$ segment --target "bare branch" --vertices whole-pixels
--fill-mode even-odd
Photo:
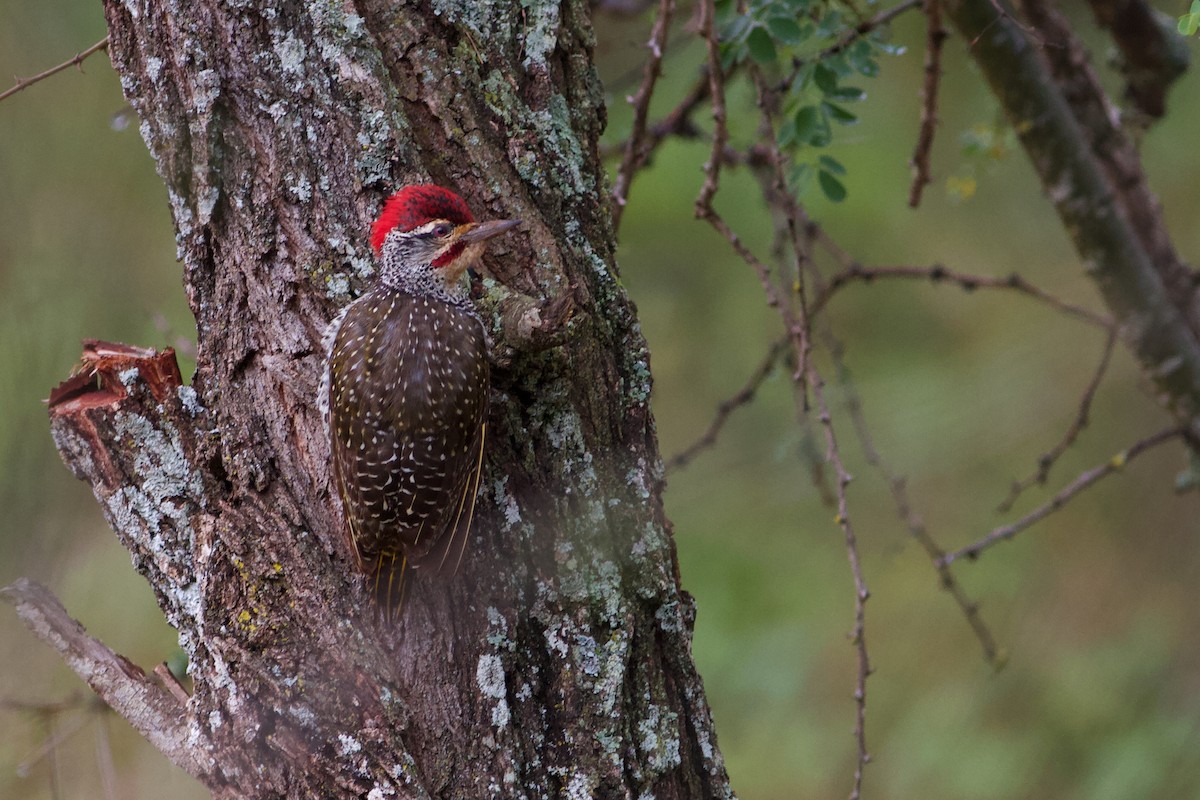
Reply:
[[[832,276],[827,289],[818,296],[813,305],[814,314],[825,307],[835,293],[851,283],[858,282],[868,283],[881,279],[926,279],[934,283],[947,282],[955,284],[967,292],[980,288],[1011,290],[1049,305],[1057,310],[1107,330],[1111,330],[1114,324],[1109,318],[1078,305],[1067,302],[1035,286],[1015,273],[1003,278],[957,272],[941,265],[926,267],[918,266],[866,267],[853,263],[848,268]]]
[[[1098,365],[1081,398],[1077,414],[1072,424],[1058,443],[1049,451],[1039,457],[1036,471],[1024,480],[1015,481],[1008,496],[1000,504],[996,510],[1000,513],[1008,512],[1021,494],[1033,485],[1041,485],[1045,483],[1052,467],[1071,446],[1088,423],[1091,405],[1100,382],[1108,367],[1117,339],[1117,328],[1112,328],[1109,333]]]
[[[860,797],[865,766],[871,760],[866,743],[866,683],[871,671],[865,632],[865,606],[869,593],[862,572],[856,536],[850,520],[846,490],[851,478],[842,461],[833,424],[823,392],[823,379],[808,354],[809,340],[808,319],[800,270],[806,249],[800,238],[808,229],[796,206],[778,199],[785,195],[782,166],[783,158],[776,145],[768,146],[768,162],[773,168],[774,205],[780,207],[787,218],[790,240],[797,260],[796,291],[784,296],[771,279],[769,267],[757,258],[713,207],[712,202],[719,186],[720,168],[727,138],[723,77],[713,28],[713,0],[703,0],[701,8],[701,33],[708,47],[714,125],[710,158],[704,167],[705,181],[695,205],[696,213],[722,235],[733,249],[757,274],[769,305],[779,313],[797,358],[792,380],[802,389],[801,412],[807,412],[807,387],[811,387],[817,402],[818,418],[823,429],[826,443],[826,459],[836,473],[837,522],[843,533],[855,588],[855,621],[850,636],[858,657],[854,696],[856,705],[854,733],[859,752],[850,797],[855,800]],[[764,140],[775,142],[772,119],[773,100],[761,74],[755,71],[754,76],[758,103],[763,115]]]
[[[930,169],[930,155],[937,124],[937,102],[941,71],[940,63],[942,46],[947,36],[942,24],[940,0],[923,0],[923,7],[927,20],[927,30],[920,130],[911,161],[913,176],[908,202],[910,207],[915,208],[919,206],[924,187],[931,182]]]
[[[695,204],[695,213],[698,218],[709,219],[713,212],[711,204],[719,185],[720,166],[728,137],[724,91],[724,80],[718,42],[714,27],[715,8],[713,0],[701,0],[699,34],[705,43],[707,52],[709,93],[712,101],[711,110],[714,126],[710,154],[703,168],[705,180]]]
[[[861,796],[864,769],[870,760],[865,730],[867,694],[865,684],[872,671],[867,647],[865,627],[865,605],[870,595],[862,572],[855,531],[850,520],[846,489],[852,479],[842,461],[835,432],[823,390],[823,380],[810,360],[808,367],[808,383],[813,393],[817,408],[818,418],[824,430],[827,448],[826,457],[836,472],[837,512],[836,520],[843,533],[846,549],[855,587],[855,621],[851,633],[851,641],[857,652],[857,667],[854,697],[856,706],[854,733],[859,753],[849,800],[858,800]]]
[[[14,606],[18,615],[34,635],[55,649],[66,662],[97,694],[174,763],[197,777],[211,770],[210,759],[199,728],[189,728],[184,708],[137,666],[87,633],[83,626],[69,616],[57,598],[44,586],[23,578],[0,590],[0,596]]]
[[[1123,468],[1126,464],[1145,451],[1165,442],[1185,435],[1185,430],[1179,427],[1170,427],[1138,441],[1103,464],[1081,474],[1049,501],[1014,523],[993,530],[973,544],[947,554],[939,562],[945,566],[963,558],[974,560],[985,550],[1001,541],[1013,538],[1017,534],[1061,508],[1071,499],[1103,478]]]
[[[847,396],[846,403],[867,463],[879,472],[887,484],[898,515],[910,534],[923,549],[938,573],[939,584],[954,600],[980,644],[986,661],[997,671],[1003,667],[1005,658],[979,611],[979,605],[968,596],[948,565],[941,562],[945,554],[929,532],[923,519],[914,511],[908,494],[906,477],[894,472],[879,452],[867,427],[865,415],[860,396],[849,381],[840,350],[840,342],[829,348],[841,378],[840,382]]]
[[[659,121],[647,127],[642,147],[642,165],[648,162],[654,150],[668,137],[675,136],[694,139],[701,132],[691,119],[691,115],[709,96],[709,77],[707,67],[701,69],[701,74],[687,94],[680,100],[676,107]],[[602,147],[600,156],[607,158],[619,153],[624,153],[630,143],[626,141]]]
[[[614,233],[618,230],[634,173],[645,164],[648,152],[645,146],[647,115],[655,84],[661,72],[661,65],[674,8],[674,0],[661,0],[649,43],[650,55],[645,64],[643,80],[636,94],[628,100],[634,106],[634,116],[631,134],[625,145],[624,155],[612,189],[612,216]]]
[[[1000,10],[995,0],[944,0],[945,15],[972,45],[970,51],[1018,135],[1086,269],[1129,337],[1127,342],[1173,415],[1196,431],[1195,409],[1200,407],[1200,329],[1194,318],[1196,287],[1192,273],[1180,259],[1163,224],[1160,203],[1150,190],[1135,145],[1119,126],[1096,73],[1088,64],[1085,49],[1061,15],[1044,2],[1026,0],[1023,11],[1039,32],[1045,45],[1035,43]]]
[[[66,61],[58,65],[26,79],[17,78],[14,86],[0,94],[0,102],[19,92],[72,66],[80,66],[83,61],[96,52],[107,49],[109,42],[109,36],[105,38]]]
[[[720,403],[715,416],[704,433],[690,445],[668,460],[665,466],[669,471],[685,467],[703,451],[714,445],[721,431],[734,411],[752,401],[761,385],[773,371],[782,353],[787,349],[788,337],[781,337],[771,345],[766,355],[740,390],[731,397]]]

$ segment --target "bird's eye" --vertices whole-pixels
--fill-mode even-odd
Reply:
[[[449,224],[443,223],[435,227],[433,231],[434,235],[440,238],[444,238],[450,235],[453,229],[453,227]]]

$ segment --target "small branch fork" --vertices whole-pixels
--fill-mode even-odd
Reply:
[[[634,173],[646,163],[650,150],[646,147],[647,121],[650,103],[656,82],[661,73],[663,55],[666,48],[669,29],[674,10],[674,0],[661,0],[649,43],[650,55],[646,62],[642,82],[636,94],[628,100],[635,107],[632,131],[625,144],[624,153],[612,191],[612,215],[614,232],[618,231]]]
[[[1035,485],[1044,485],[1053,466],[1074,443],[1089,421],[1091,405],[1099,385],[1110,363],[1117,339],[1117,328],[1113,327],[1110,331],[1105,343],[1099,363],[1081,398],[1075,419],[1060,441],[1051,449],[1038,458],[1036,471],[1025,479],[1014,482],[1009,494],[997,507],[998,513],[1007,513],[1012,507],[1023,492]]]
[[[0,94],[0,102],[15,94],[39,82],[73,66],[81,67],[82,62],[95,53],[108,48],[109,44],[109,37],[106,37],[90,47],[64,62],[29,78],[16,78],[16,84]]]
[[[1066,503],[1101,479],[1121,469],[1139,455],[1160,444],[1186,435],[1186,430],[1177,426],[1165,429],[1139,440],[1101,465],[1084,472],[1047,502],[1014,523],[996,528],[974,543],[945,555],[940,561],[940,565],[949,565],[960,559],[976,560],[982,552],[999,542],[1009,539],[1063,507]]]
[[[761,386],[772,373],[781,356],[787,349],[789,342],[788,337],[780,337],[769,349],[766,355],[740,390],[731,397],[719,404],[717,411],[707,430],[690,445],[668,460],[665,465],[668,470],[680,469],[688,465],[701,453],[714,445],[726,423],[735,411],[753,400]]]

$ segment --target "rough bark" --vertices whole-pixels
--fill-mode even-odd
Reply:
[[[597,139],[605,120],[585,0],[404,3],[370,0],[274,4],[212,0],[105,0],[113,61],[168,191],[187,296],[198,326],[198,369],[189,386],[149,369],[162,360],[135,353],[91,362],[87,379],[68,386],[52,409],[52,434],[69,467],[92,485],[115,531],[152,587],[189,658],[194,689],[174,721],[138,729],[219,797],[731,797],[690,644],[694,606],[679,584],[670,529],[661,509],[662,472],[650,410],[648,356],[630,302],[619,284]],[[320,335],[337,308],[362,289],[373,268],[364,232],[385,195],[404,183],[430,179],[459,190],[480,217],[517,217],[527,224],[492,251],[487,264],[498,280],[527,296],[514,298],[490,280],[480,290],[509,363],[495,375],[486,471],[469,558],[449,582],[417,579],[403,621],[392,631],[377,626],[343,538],[329,483],[328,448],[314,400],[321,368]],[[121,691],[120,713],[152,720],[174,701],[143,674],[121,672],[107,697]],[[8,593],[31,624],[54,609],[27,584]],[[575,309],[561,336],[549,336],[544,309]],[[77,629],[75,653],[102,653]]]
[[[1023,0],[1023,22],[1004,0],[948,0],[946,12],[969,45],[969,52],[980,68],[1021,141],[1083,264],[1120,324],[1122,336],[1157,387],[1160,400],[1190,432],[1189,442],[1200,433],[1200,297],[1197,278],[1175,251],[1163,221],[1160,204],[1149,187],[1134,143],[1089,63],[1087,53],[1069,25],[1045,0]],[[1160,75],[1163,93],[1169,81]]]

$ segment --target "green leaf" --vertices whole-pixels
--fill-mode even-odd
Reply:
[[[818,108],[818,124],[817,129],[813,135],[808,140],[811,145],[818,148],[827,146],[832,139],[832,133],[828,114],[826,108],[828,104],[822,103]]]
[[[806,38],[802,30],[795,20],[787,17],[774,16],[767,20],[767,28],[774,39],[785,45],[798,45]]]
[[[721,66],[723,72],[728,72],[736,64],[745,59],[745,45],[736,43],[724,43],[720,45]]]
[[[773,42],[767,31],[761,27],[755,27],[750,33],[747,40],[750,56],[756,62],[762,65],[773,64],[777,59],[777,53]]]
[[[780,148],[787,148],[796,142],[797,137],[794,117],[785,120],[780,126],[776,134],[777,143]]]
[[[846,175],[846,169],[841,163],[831,156],[825,155],[821,155],[818,160],[823,169],[835,175]]]
[[[860,74],[866,77],[875,77],[879,74],[880,68],[874,57],[871,46],[864,40],[860,40],[848,48],[845,54],[849,65]]]
[[[834,91],[826,93],[827,99],[839,102],[854,102],[863,100],[866,96],[866,92],[862,88],[847,86],[837,86]]]
[[[845,26],[842,19],[842,14],[836,10],[831,10],[824,17],[820,19],[818,26],[818,32],[823,37],[832,38],[841,33]]]
[[[818,172],[818,181],[822,191],[829,200],[836,203],[845,199],[847,191],[844,185],[829,171],[823,169]]]
[[[851,112],[837,105],[827,102],[822,102],[822,109],[839,124],[848,125],[857,123],[858,117]]]
[[[822,118],[818,108],[809,104],[800,108],[794,116],[795,137],[797,141],[808,143],[818,131],[821,125]]]
[[[718,30],[718,40],[723,43],[730,42],[736,42],[742,40],[750,29],[752,22],[751,18],[747,15],[738,14],[731,19]]]
[[[835,71],[825,64],[818,64],[815,69],[814,74],[814,81],[818,89],[824,94],[830,94],[837,90],[837,85],[838,77]]]

